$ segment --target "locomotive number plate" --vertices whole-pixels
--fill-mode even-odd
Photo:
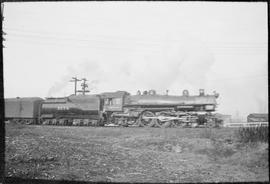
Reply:
[[[59,106],[58,105],[57,110],[69,110],[69,107],[63,106]]]

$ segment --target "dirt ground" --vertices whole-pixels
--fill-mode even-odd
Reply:
[[[214,182],[268,181],[269,181],[268,150],[268,144],[264,143],[250,144],[243,145],[238,142],[233,129],[226,128],[216,129],[194,128],[148,128],[92,127],[71,127],[16,125],[10,123],[6,125],[6,151],[5,156],[6,164],[5,176],[57,180],[74,180],[116,182]]]

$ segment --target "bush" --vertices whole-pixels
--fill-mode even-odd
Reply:
[[[225,139],[220,139],[212,135],[210,139],[212,147],[204,148],[197,151],[197,153],[202,154],[206,154],[212,160],[217,161],[224,158],[231,157],[236,151],[233,147],[233,146],[228,144],[223,140]]]
[[[211,140],[213,147],[212,152],[215,158],[216,161],[218,159],[216,158],[224,157],[228,157],[232,156],[235,152],[235,151],[232,147],[227,145],[224,141],[225,140],[220,140],[215,138],[211,138]]]
[[[210,128],[205,128],[200,134],[200,138],[212,139],[210,138],[215,137],[215,135],[212,129]]]
[[[236,136],[237,136],[239,141],[243,143],[252,142],[268,142],[268,127],[263,126],[260,126],[256,127],[247,127],[239,128],[236,132]]]

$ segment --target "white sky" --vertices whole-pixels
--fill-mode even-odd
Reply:
[[[182,90],[187,89],[193,94],[198,94],[199,88],[204,88],[209,95],[215,90],[220,94],[218,112],[235,115],[236,111],[243,116],[256,112],[268,112],[268,68],[268,57],[267,3],[259,2],[158,2],[124,2],[27,2],[5,3],[3,29],[7,33],[4,51],[4,87],[5,97],[30,96],[65,96],[73,93],[73,84],[68,81],[74,76],[87,78],[91,84],[91,93],[98,93],[108,91],[124,90],[134,94],[138,89],[142,90],[155,89],[162,94],[168,89],[170,94],[182,94]]]

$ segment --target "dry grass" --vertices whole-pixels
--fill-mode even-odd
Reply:
[[[239,145],[233,129],[212,129],[188,128],[184,129],[162,128],[126,128],[92,127],[66,127],[44,126],[28,126],[9,124],[6,127],[6,176],[14,176],[26,178],[53,179],[60,180],[64,179],[69,180],[128,182],[224,182],[247,181],[269,181],[268,169],[268,165],[265,164],[268,159],[268,144],[264,144],[259,143],[255,145],[243,144]]]
[[[236,135],[239,141],[244,143],[253,142],[268,142],[268,135],[269,137],[268,131],[268,127],[263,126],[260,126],[256,127],[246,127],[240,128],[236,131]]]

